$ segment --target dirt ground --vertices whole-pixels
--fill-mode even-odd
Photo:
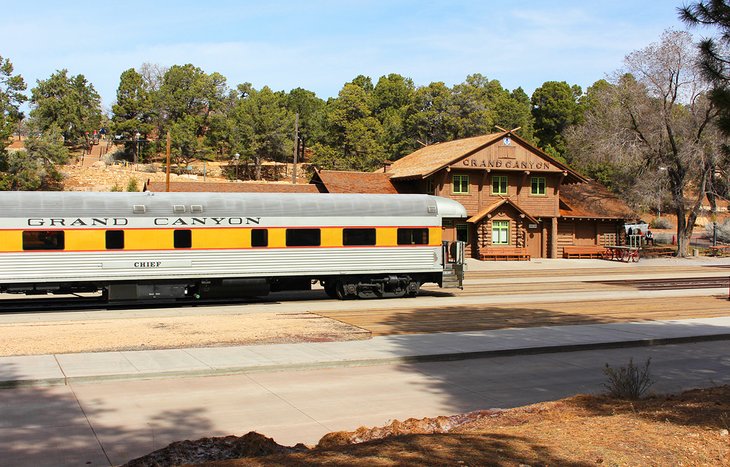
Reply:
[[[424,465],[475,466],[479,465],[522,466],[552,465],[571,466],[613,465],[628,466],[730,466],[730,385],[689,391],[678,395],[652,397],[639,401],[628,401],[599,396],[579,395],[561,400],[507,410],[495,410],[431,419],[396,421],[385,427],[361,428],[353,432],[338,432],[325,435],[316,447],[308,448],[300,444],[292,448],[278,445],[275,441],[253,432],[242,437],[206,438],[196,441],[179,442],[128,463],[129,467],[193,464],[202,464],[210,467],[342,465],[355,466],[419,466]]]
[[[104,351],[139,350],[280,343],[339,341],[370,338],[370,333],[362,329],[310,313],[243,313],[237,314],[227,314],[192,316],[128,317],[119,318],[78,320],[50,320],[46,317],[30,322],[0,324],[0,356],[90,352]]]

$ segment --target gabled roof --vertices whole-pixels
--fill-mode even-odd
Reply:
[[[509,205],[531,222],[537,223],[537,220],[525,211],[518,205],[514,203],[509,199],[503,199],[491,205],[486,207],[473,216],[466,221],[472,223],[476,223],[480,221],[489,214],[494,211],[498,208],[505,204]]]
[[[269,183],[263,183],[257,182],[253,183],[243,182],[242,183],[236,182],[225,183],[215,182],[170,182],[170,192],[230,192],[253,193],[319,193],[315,185],[307,184]],[[145,182],[144,191],[161,192],[166,192],[166,182]]]
[[[320,191],[330,193],[372,193],[397,194],[398,192],[390,181],[389,175],[383,172],[361,172],[326,170],[316,170],[310,183],[317,186]]]
[[[629,220],[638,218],[637,214],[630,209],[624,202],[597,181],[588,180],[584,183],[564,184],[560,186],[560,216],[566,218],[592,218]]]
[[[584,181],[585,178],[564,164],[558,161],[510,131],[502,132],[467,138],[426,146],[394,162],[387,173],[395,180],[402,179],[425,178],[441,169],[486,147],[498,141],[507,136],[518,142],[539,156],[547,160],[553,165],[568,173],[574,181]]]

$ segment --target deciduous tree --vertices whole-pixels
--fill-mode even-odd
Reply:
[[[625,60],[625,67],[616,76],[610,86],[602,86],[595,91],[594,102],[584,121],[570,137],[573,156],[584,163],[609,163],[617,169],[641,174],[635,183],[651,183],[664,177],[670,193],[672,208],[677,216],[678,255],[686,256],[691,235],[710,181],[717,166],[721,139],[714,123],[717,112],[709,97],[709,85],[703,78],[697,65],[697,52],[688,33],[669,30],[664,33],[659,42],[629,54]]]

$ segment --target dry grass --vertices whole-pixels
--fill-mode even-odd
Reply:
[[[658,466],[700,465],[715,466],[730,465],[730,385],[714,388],[690,391],[677,396],[658,397],[632,402],[594,396],[580,395],[558,401],[543,403],[478,417],[445,433],[419,434],[419,427],[433,424],[409,420],[404,423],[413,427],[413,435],[398,429],[398,435],[356,444],[346,443],[352,433],[328,434],[330,440],[339,439],[342,444],[290,454],[212,462],[204,465],[218,467],[279,465],[288,466],[323,465],[381,466],[426,465],[502,465],[506,466],[533,465],[587,466],[592,465]]]
[[[43,316],[32,322],[1,324],[0,356],[90,352],[130,350],[141,350],[282,343],[339,341],[366,339],[371,337],[367,331],[310,313],[243,313],[233,313],[192,316],[130,317],[119,318],[58,321],[45,320]]]

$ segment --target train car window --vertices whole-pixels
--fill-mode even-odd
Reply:
[[[286,246],[320,246],[321,242],[321,233],[320,229],[286,229]]]
[[[268,229],[251,229],[251,247],[268,247]]]
[[[192,248],[192,237],[191,230],[174,230],[174,248]]]
[[[343,231],[343,246],[370,246],[376,244],[376,230],[373,228],[345,228]]]
[[[23,250],[63,250],[65,247],[65,235],[63,231],[23,231]]]
[[[397,234],[397,241],[398,245],[427,245],[429,241],[428,228],[399,228]]]
[[[105,233],[105,237],[106,249],[124,249],[124,231],[120,230],[107,230]]]

